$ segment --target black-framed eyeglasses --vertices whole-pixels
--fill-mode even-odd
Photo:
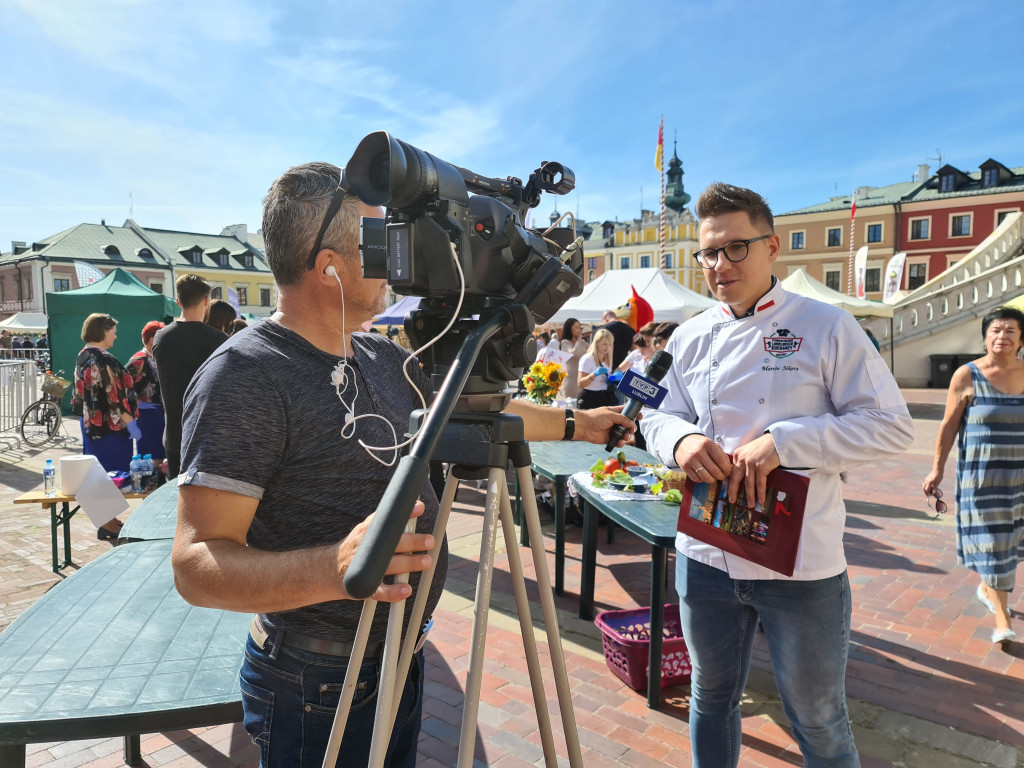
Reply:
[[[307,271],[314,269],[316,257],[321,249],[323,238],[328,228],[340,209],[345,199],[351,193],[344,169],[338,187],[333,194],[322,224],[309,256],[306,267]]]
[[[932,498],[935,498],[934,509],[937,514],[944,514],[947,510],[947,504],[942,500],[943,493],[940,488],[935,488],[927,495],[927,503],[929,508],[932,509]]]
[[[714,268],[718,262],[719,253],[724,254],[727,260],[734,263],[742,262],[749,254],[749,244],[769,238],[772,234],[767,234],[755,238],[732,241],[719,248],[706,248],[694,252],[693,256],[702,268]]]

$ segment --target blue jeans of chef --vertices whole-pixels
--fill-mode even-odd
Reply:
[[[271,633],[261,649],[250,636],[247,641],[240,679],[243,704],[243,725],[260,751],[260,768],[321,768],[326,750],[348,664],[348,657],[315,653],[279,643],[279,634]],[[362,666],[336,765],[345,768],[367,765],[374,727],[379,677],[379,660],[367,660]],[[422,710],[423,670],[424,658],[421,650],[413,658],[389,745],[385,765],[389,768],[415,768]]]
[[[854,768],[860,765],[852,734],[845,692],[845,678],[852,608],[847,573],[820,580],[734,580],[725,572],[678,555],[676,570],[682,628],[692,663],[692,688],[689,721],[694,768],[737,767],[741,745],[741,718],[740,701],[747,679],[756,629],[759,621],[764,630],[781,699],[807,767]]]

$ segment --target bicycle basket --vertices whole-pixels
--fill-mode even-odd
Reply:
[[[70,381],[50,373],[45,373],[44,380],[41,389],[46,394],[60,400],[71,385]]]

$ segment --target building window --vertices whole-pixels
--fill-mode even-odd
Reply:
[[[145,259],[153,258],[153,255],[150,249],[147,248],[143,248],[138,251],[138,256],[141,258],[147,258]]]
[[[988,168],[983,173],[982,187],[986,187],[998,186],[999,177],[998,168]]]
[[[908,265],[908,278],[907,289],[912,290],[917,288],[924,284],[927,280],[927,263],[919,263]]]
[[[842,243],[842,228],[836,227],[838,228],[829,228],[827,231],[827,246],[830,247],[840,246]]]
[[[650,255],[640,255],[640,268],[650,268],[651,259]]]
[[[825,283],[828,288],[837,291],[842,291],[841,282],[842,274],[841,270],[835,269],[837,270],[826,270],[825,275]]]
[[[597,257],[587,257],[587,268],[591,270],[596,270]]]
[[[163,284],[160,282],[150,282],[150,289],[157,293],[163,293]]]
[[[874,268],[868,268],[865,273],[865,292],[876,292],[880,291],[881,279],[881,267],[876,267]]]
[[[61,292],[70,290],[70,279],[66,278],[54,278],[54,292]]]
[[[911,221],[910,238],[912,240],[921,240],[929,238],[929,231],[930,219],[916,219]]]
[[[630,269],[630,256],[621,256],[620,259],[620,269]]]
[[[253,267],[253,256],[247,253],[243,257],[243,263],[244,267],[249,268]]]
[[[951,217],[951,236],[969,236],[971,233],[971,214],[964,214],[962,215],[955,215]]]
[[[220,267],[229,267],[229,254],[224,252],[218,253],[218,262]]]
[[[1012,213],[1016,213],[1016,210],[1007,210],[1003,211],[998,211],[996,215],[996,227],[1000,226],[1006,218],[1008,216]]]
[[[799,250],[804,249],[804,238],[805,234],[802,230],[797,232],[792,232],[791,237],[791,250]]]
[[[247,286],[237,286],[236,288],[238,296],[238,302],[240,306],[248,304],[247,293]]]
[[[269,307],[271,304],[271,290],[268,288],[260,288],[259,291],[260,302],[260,306]]]
[[[664,263],[664,269],[673,269],[673,253],[666,253],[663,255]]]
[[[218,286],[212,288],[211,293],[211,299],[222,299],[222,288]]]
[[[955,188],[953,174],[948,174],[940,177],[940,192],[952,192]]]
[[[869,224],[867,227],[867,231],[866,242],[871,243],[877,243],[882,241],[882,224]]]
[[[120,256],[120,251],[116,246],[111,244],[104,248],[104,254],[111,257],[116,256]]]
[[[191,259],[192,263],[198,265],[202,265],[203,261],[203,254],[201,250],[196,249],[191,252]]]
[[[590,282],[594,280],[596,275],[596,271],[592,269],[588,271],[588,282]]]

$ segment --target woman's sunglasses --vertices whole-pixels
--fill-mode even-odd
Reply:
[[[934,488],[927,496],[927,501],[929,508],[932,508],[932,498],[935,498],[934,509],[937,514],[944,514],[947,510],[947,504],[942,500],[943,493],[940,488]]]

